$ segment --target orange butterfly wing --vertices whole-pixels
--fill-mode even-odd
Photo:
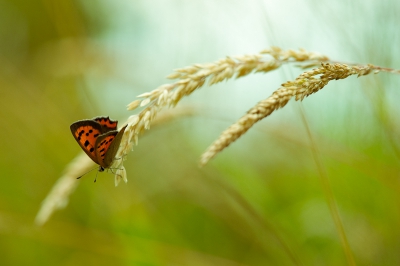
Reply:
[[[96,151],[96,141],[101,134],[103,129],[100,124],[92,120],[83,120],[73,123],[70,127],[71,131],[74,137],[84,151],[95,163],[99,164],[99,163]]]
[[[91,120],[93,120],[99,123],[103,128],[103,133],[109,132],[109,131],[113,130],[117,130],[117,127],[118,121],[111,120],[109,117],[96,117]]]
[[[119,148],[122,137],[127,126],[124,126],[119,132],[116,130],[110,131],[106,133],[99,136],[96,141],[95,146],[96,158],[98,159],[98,163],[101,167],[105,168],[109,168],[112,163],[117,152]]]

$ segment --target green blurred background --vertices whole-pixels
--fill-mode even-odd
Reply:
[[[197,165],[199,156],[220,133],[257,102],[267,97],[285,81],[296,77],[301,70],[286,67],[268,74],[257,74],[211,87],[205,87],[184,100],[177,108],[195,108],[196,116],[180,117],[146,132],[125,163],[129,182],[115,187],[112,174],[100,173],[94,185],[95,170],[83,177],[65,209],[56,212],[46,224],[36,227],[34,220],[42,202],[67,165],[81,151],[68,129],[73,121],[101,115],[124,121],[133,113],[126,111],[126,105],[138,95],[169,81],[164,78],[174,69],[196,63],[212,62],[227,55],[255,53],[271,45],[296,49],[300,47],[323,53],[337,61],[369,63],[398,69],[400,33],[398,27],[399,1],[253,1],[111,0],[94,1],[62,0],[54,1],[0,0],[0,95],[2,127],[0,133],[1,154],[0,207],[0,265],[343,265],[347,263],[326,199],[312,151],[315,147],[329,179],[352,252],[358,265],[400,265],[399,186],[399,76],[384,73],[332,82],[321,91],[300,103],[292,101],[284,108],[261,122],[201,170]],[[306,127],[309,127],[316,145],[311,145]]]

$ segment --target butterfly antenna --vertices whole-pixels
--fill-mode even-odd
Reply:
[[[98,167],[94,168],[90,170],[78,177],[75,179],[79,179],[90,172],[96,169],[98,169],[96,168]]]
[[[96,174],[96,176],[94,180],[94,182],[95,184],[97,180],[97,176],[99,172],[99,170]]]

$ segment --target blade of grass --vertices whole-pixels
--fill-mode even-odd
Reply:
[[[332,218],[333,218],[336,229],[338,232],[343,249],[347,259],[348,265],[354,266],[356,265],[354,257],[349,244],[347,238],[341,219],[339,214],[338,209],[331,186],[329,180],[328,175],[321,159],[319,151],[312,134],[307,121],[305,114],[304,109],[300,103],[300,113],[302,121],[306,129],[307,133],[310,143],[312,154],[317,167],[319,176],[321,181],[323,191],[325,195]]]

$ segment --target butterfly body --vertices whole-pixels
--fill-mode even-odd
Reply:
[[[74,123],[70,126],[71,131],[74,137],[83,150],[95,163],[99,165],[99,171],[101,172],[110,167],[119,148],[126,126],[119,131],[117,129],[117,121],[112,120],[107,117],[94,117],[96,118],[85,120],[81,120]]]

